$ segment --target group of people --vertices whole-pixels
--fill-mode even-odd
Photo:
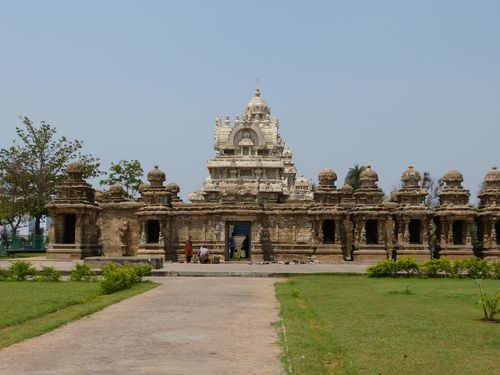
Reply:
[[[186,262],[189,263],[191,262],[193,254],[193,247],[192,240],[191,236],[188,236],[188,237],[184,244],[184,253],[186,258]],[[206,245],[202,245],[198,251],[196,255],[198,256],[200,263],[209,263],[209,251],[207,246]]]
[[[236,241],[234,237],[235,235],[236,234],[232,233],[229,238],[229,244],[228,258],[232,260],[237,250]],[[249,240],[249,236],[247,233],[242,243],[241,249],[244,253],[245,254],[245,258],[249,258],[249,244],[250,246]]]
[[[192,237],[189,235],[184,244],[184,253],[186,258],[186,262],[189,263],[191,262],[193,255],[193,248]],[[198,251],[196,255],[198,256],[200,263],[209,263],[209,251],[207,245],[202,245]],[[229,238],[228,245],[228,256],[229,260],[233,259],[236,252],[236,244],[235,235],[236,234],[232,233]],[[241,250],[245,253],[245,258],[249,258],[249,254],[250,244],[249,236],[247,233],[242,243]]]

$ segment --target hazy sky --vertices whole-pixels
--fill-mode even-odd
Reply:
[[[19,115],[28,115],[35,121],[46,120],[66,136],[83,140],[85,151],[101,158],[105,166],[121,159],[140,159],[146,172],[156,163],[167,173],[167,180],[179,183],[183,197],[200,186],[207,174],[206,161],[213,156],[214,117],[242,114],[259,78],[263,98],[270,104],[273,116],[279,117],[282,137],[292,150],[299,172],[316,181],[319,170],[326,167],[336,169],[341,186],[348,169],[356,163],[372,165],[379,175],[380,185],[388,194],[409,164],[438,177],[455,167],[464,174],[464,184],[475,195],[488,169],[500,162],[500,1],[419,0],[415,1],[239,1],[0,1],[0,147],[7,147],[14,137]]]

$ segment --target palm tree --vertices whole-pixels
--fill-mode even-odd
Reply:
[[[344,183],[349,185],[353,187],[354,191],[360,187],[360,176],[363,171],[368,167],[361,165],[355,164],[354,167],[350,168],[345,179]]]

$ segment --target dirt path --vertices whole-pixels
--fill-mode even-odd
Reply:
[[[0,374],[215,374],[279,374],[283,372],[279,357],[279,348],[277,334],[270,324],[278,319],[278,306],[272,285],[276,280],[264,278],[158,278],[163,284],[151,291],[109,307],[102,311],[39,337],[0,350]]]

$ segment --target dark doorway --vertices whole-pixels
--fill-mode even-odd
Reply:
[[[495,224],[496,240],[496,244],[499,245],[500,245],[500,222],[496,222]]]
[[[322,224],[323,240],[324,244],[330,244],[335,242],[335,221],[333,220],[324,220]]]
[[[251,222],[226,222],[226,260],[249,260],[251,257]],[[231,235],[233,235],[235,248],[234,252],[230,255],[230,250],[229,246],[230,240]]]
[[[421,234],[421,220],[411,220],[409,224],[409,237],[410,244],[420,244],[422,243]]]
[[[460,220],[461,221],[457,221],[453,222],[452,230],[453,232],[453,244],[456,245],[463,245],[464,243],[464,222]]]
[[[158,243],[159,241],[160,228],[159,221],[155,220],[150,220],[146,222],[146,225],[147,243]]]
[[[76,215],[74,214],[68,214],[64,215],[64,224],[63,239],[63,243],[66,244],[74,244],[75,242],[75,233],[76,219]]]
[[[366,237],[366,243],[369,244],[378,244],[378,229],[377,220],[367,220],[365,225]]]

